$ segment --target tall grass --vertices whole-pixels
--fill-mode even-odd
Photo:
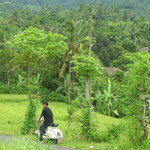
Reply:
[[[45,144],[31,141],[27,140],[15,140],[15,141],[7,143],[8,142],[4,143],[0,143],[0,150],[55,150],[57,149],[53,146],[49,144]]]

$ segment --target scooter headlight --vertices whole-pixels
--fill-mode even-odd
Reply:
[[[62,139],[61,133],[59,132],[57,132],[57,137],[58,139]]]
[[[57,132],[57,136],[60,136],[62,134],[59,132]]]

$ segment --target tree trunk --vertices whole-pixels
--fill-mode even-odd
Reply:
[[[148,136],[148,131],[147,126],[144,126],[143,129],[144,132],[142,136],[142,140],[147,140]]]
[[[92,50],[92,39],[93,25],[93,21],[94,9],[96,4],[96,0],[94,0],[93,6],[91,14],[91,18],[90,31],[90,37],[89,50],[89,56],[91,56]],[[86,91],[86,98],[89,99],[90,95],[90,85],[89,81],[87,77],[85,77]]]
[[[89,99],[90,95],[89,91],[90,93],[89,86],[89,82],[87,76],[85,79],[85,84],[86,86],[85,91],[86,95],[86,99]]]
[[[27,82],[28,86],[28,91],[30,104],[32,104],[32,95],[30,85],[30,69],[28,65],[27,77],[28,75],[28,84]]]
[[[148,119],[146,124],[145,122],[146,108],[145,103],[145,94],[143,94],[142,99],[142,114],[143,112],[140,122],[141,126],[143,130],[143,135],[141,136],[141,140],[146,140],[148,137],[148,131],[147,127],[149,123],[149,119]],[[149,105],[150,105],[150,104],[149,103]],[[149,107],[149,109],[150,109],[150,108]]]
[[[8,88],[10,85],[10,81],[11,83],[10,78],[10,72],[8,72],[7,75],[7,82]]]
[[[69,63],[69,75],[68,88],[68,103],[70,106],[71,100],[71,63]]]
[[[19,67],[19,65],[11,69],[7,72],[7,85],[10,86],[11,80],[11,72],[15,70],[15,69]]]

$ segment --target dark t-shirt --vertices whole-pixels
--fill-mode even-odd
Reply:
[[[53,114],[50,108],[46,107],[48,108],[44,108],[42,112],[41,117],[43,116],[45,121],[44,120],[44,125],[48,125],[52,123],[53,123]]]

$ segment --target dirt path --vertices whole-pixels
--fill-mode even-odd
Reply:
[[[3,142],[12,142],[14,138],[12,136],[4,135],[0,135],[0,141]],[[50,145],[51,148],[49,149],[52,149],[52,147],[57,150],[76,150],[74,149],[63,147],[58,146],[54,145]],[[18,138],[18,140],[22,140],[24,139]]]

